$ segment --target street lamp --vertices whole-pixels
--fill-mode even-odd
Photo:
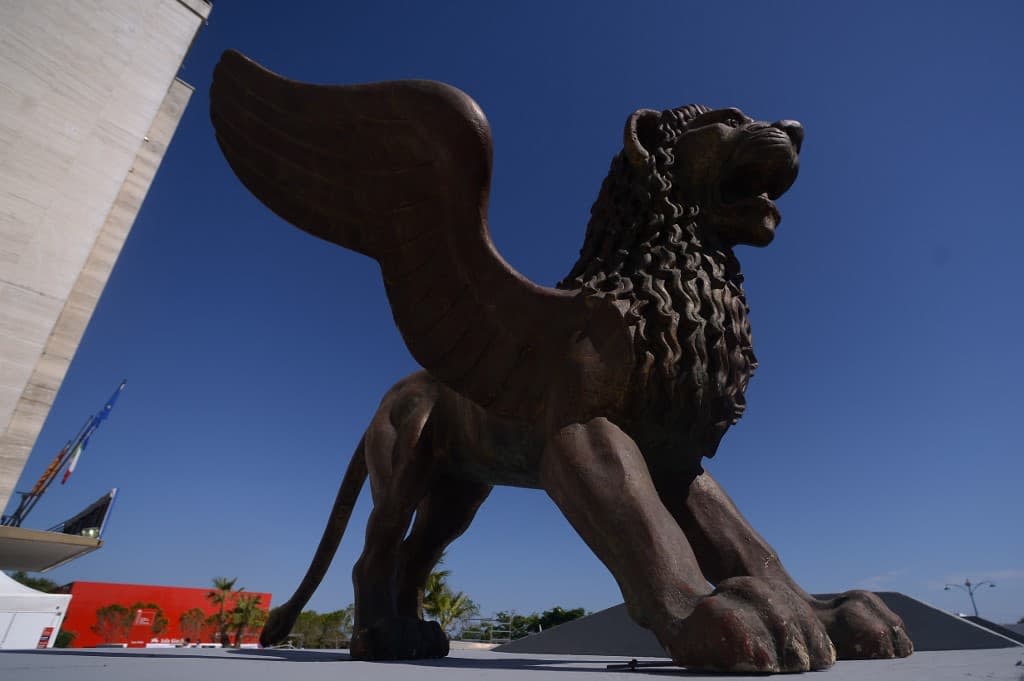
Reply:
[[[946,584],[944,588],[947,591],[954,587],[967,592],[970,598],[974,612],[974,616],[978,618],[978,610],[975,602],[974,593],[980,588],[986,585],[990,588],[994,588],[996,585],[990,581],[987,580],[972,584],[969,579],[965,579],[964,584]]]

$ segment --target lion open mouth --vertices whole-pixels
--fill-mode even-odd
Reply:
[[[759,246],[767,245],[774,237],[775,230],[781,220],[781,216],[773,200],[785,193],[796,179],[799,165],[797,151],[786,133],[776,128],[768,127],[756,132],[736,148],[736,152],[726,165],[719,189],[720,201],[716,209],[720,229],[735,242]]]

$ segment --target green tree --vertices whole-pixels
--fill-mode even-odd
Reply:
[[[68,630],[61,629],[58,633],[54,645],[55,648],[68,648],[77,636],[77,632]]]
[[[230,614],[230,620],[235,633],[235,648],[241,648],[242,639],[247,630],[251,627],[255,629],[261,628],[266,621],[267,615],[266,611],[259,607],[261,597],[255,594],[249,595],[239,594],[235,605]]]
[[[479,607],[463,591],[455,592],[447,585],[447,578],[451,572],[447,570],[436,570],[429,575],[424,591],[423,606],[425,614],[436,621],[447,634],[452,635],[456,627],[472,616],[479,613]]]
[[[229,625],[228,603],[238,578],[217,577],[212,578],[213,590],[209,591],[206,596],[209,601],[218,608],[218,613],[212,616],[219,635],[219,642],[226,647],[228,643],[227,633]]]
[[[16,581],[35,590],[49,593],[55,591],[60,585],[46,578],[40,577],[33,577],[22,571],[17,571],[9,574],[10,577]]]
[[[566,609],[560,606],[556,606],[540,614],[536,613],[524,615],[503,611],[496,613],[494,618],[499,624],[498,630],[507,628],[510,632],[510,638],[515,639],[522,638],[532,633],[536,633],[584,616],[587,612],[582,608]]]
[[[351,603],[346,608],[326,613],[318,613],[312,609],[301,612],[290,634],[302,648],[337,648],[346,647],[351,637],[354,611],[354,607]]]
[[[183,613],[179,618],[179,629],[183,637],[195,642],[201,641],[203,630],[206,624],[206,615],[202,609],[194,607]]]
[[[206,617],[205,622],[206,627],[211,631],[211,642],[215,642],[219,641],[221,620],[217,612]]]
[[[346,608],[323,614],[323,623],[321,639],[321,646],[327,648],[340,648],[345,647],[350,643],[354,619],[354,604],[349,604]]]
[[[539,624],[539,615],[535,613],[525,615],[504,611],[499,611],[493,616],[497,624],[493,636],[505,637],[506,633],[511,640],[522,638],[531,633],[537,633],[541,628]]]
[[[538,624],[541,630],[546,630],[558,625],[580,618],[587,614],[584,608],[565,609],[560,606],[556,606],[553,608],[545,611],[538,617]]]
[[[319,614],[313,610],[305,610],[300,613],[293,626],[289,636],[295,639],[298,646],[304,648],[313,648],[318,647],[319,637]]]
[[[93,632],[100,636],[104,643],[121,643],[127,641],[134,617],[134,611],[120,604],[112,604],[96,609],[96,624],[90,628]]]
[[[496,633],[493,621],[486,621],[463,627],[459,637],[464,640],[489,642],[493,640]]]

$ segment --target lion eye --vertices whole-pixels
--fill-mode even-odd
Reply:
[[[731,127],[736,128],[740,127],[741,123],[740,119],[734,116],[726,119],[725,124]]]

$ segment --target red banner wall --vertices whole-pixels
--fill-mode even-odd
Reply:
[[[213,642],[217,632],[216,624],[204,624],[198,634],[181,632],[181,616],[193,608],[202,610],[204,618],[219,612],[219,606],[214,606],[206,596],[212,589],[95,582],[72,582],[57,591],[73,595],[61,630],[76,633],[70,647],[81,648],[94,647],[103,643],[127,644],[131,647],[144,647],[147,643],[180,644],[187,635],[194,642]],[[101,622],[97,612],[112,605],[117,605],[131,611],[128,626],[111,626],[110,621]],[[234,607],[238,595],[259,596],[259,607],[265,611],[270,608],[271,593],[245,591],[231,593],[225,606],[226,612]],[[256,643],[261,629],[255,628],[243,634],[243,643]],[[229,628],[230,639],[233,644],[235,632]],[[161,627],[160,617],[161,613],[167,624]]]

